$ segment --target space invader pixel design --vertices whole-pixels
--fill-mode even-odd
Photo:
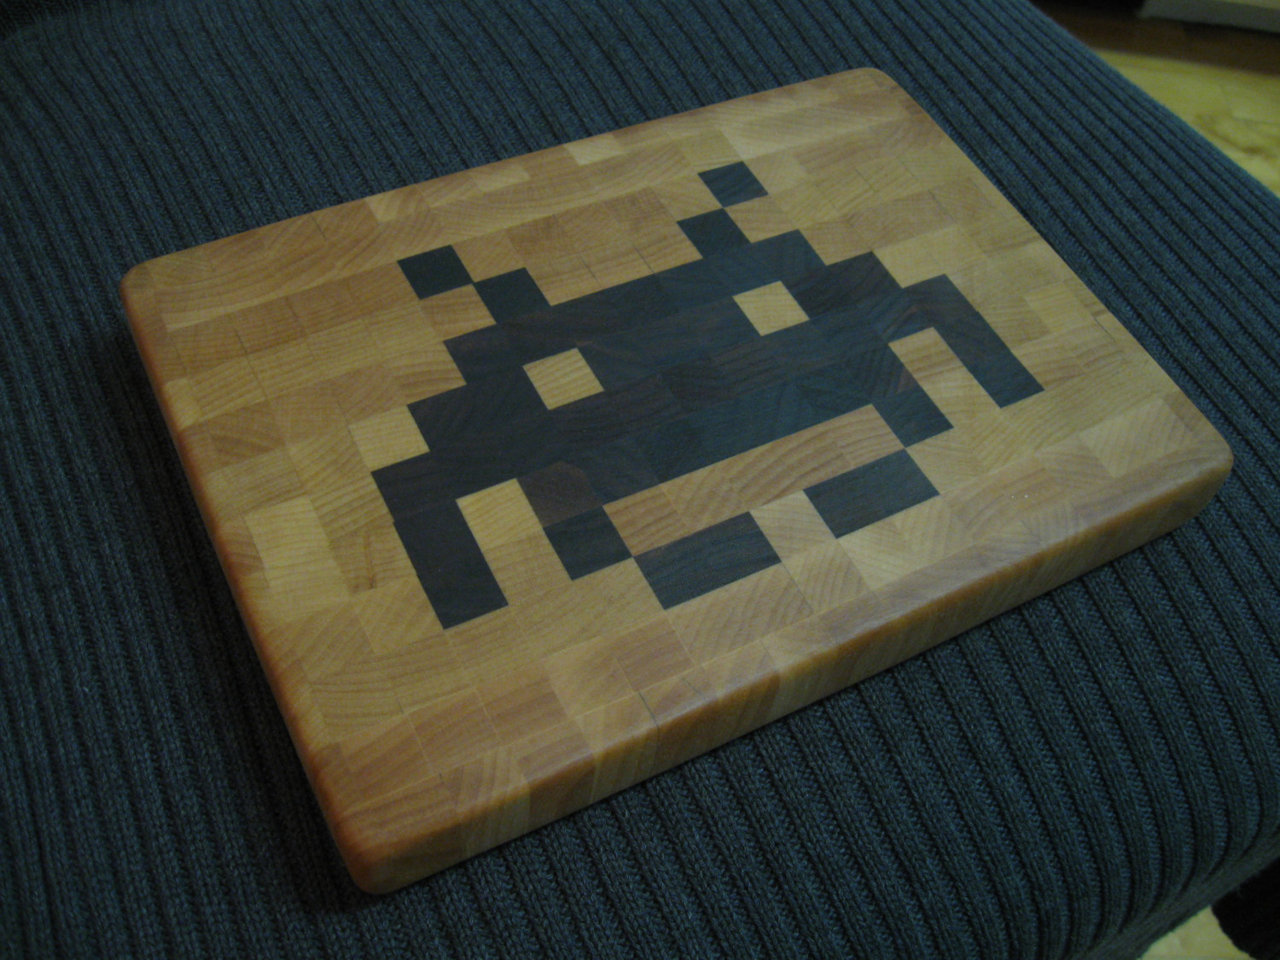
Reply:
[[[474,282],[452,246],[437,248],[400,260],[404,275],[420,298],[472,285],[494,322],[444,341],[466,384],[409,405],[428,450],[375,471],[374,478],[428,599],[446,629],[501,608],[507,601],[460,509],[459,498],[517,479],[567,575],[575,580],[634,556],[607,514],[606,505],[870,405],[906,449],[952,426],[888,345],[896,340],[932,327],[999,407],[1038,393],[1042,387],[947,277],[939,276],[901,288],[872,252],[826,264],[798,229],[751,243],[725,208],[767,195],[748,165],[738,161],[699,174],[721,207],[678,221],[700,259],[552,305],[524,267]],[[663,608],[672,607],[780,562],[752,514],[743,512],[634,555],[635,560]],[[932,497],[937,491],[904,449],[812,485],[803,491],[835,537],[845,535]]]

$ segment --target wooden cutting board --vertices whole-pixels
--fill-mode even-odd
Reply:
[[[858,70],[740,99],[373,196],[144,263],[121,286],[137,342],[250,633],[339,848],[359,886],[386,892],[564,815],[902,660],[1167,531],[1199,511],[1231,469],[1229,448],[1131,336],[917,104],[880,71]]]

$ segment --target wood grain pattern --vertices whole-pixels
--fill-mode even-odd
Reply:
[[[1193,515],[1225,479],[1232,456],[1219,436],[1083,284],[912,100],[883,73],[859,69],[421,183],[161,258],[134,268],[121,287],[136,339],[252,637],[340,850],[362,888],[388,891],[552,820],[889,666],[1164,532]]]

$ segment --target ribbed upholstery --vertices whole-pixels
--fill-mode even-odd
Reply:
[[[43,957],[610,956],[1133,957],[1146,943],[1280,855],[1280,497],[1277,490],[1280,363],[1280,202],[1024,3],[788,0],[337,2],[239,0],[103,3],[0,6],[0,839],[0,955]],[[859,686],[599,805],[383,900],[359,894],[342,870],[233,605],[127,332],[115,285],[133,263],[254,226],[484,162],[859,64],[883,67],[930,111],[1190,395],[1235,448],[1236,472],[1200,519],[1144,549]]]

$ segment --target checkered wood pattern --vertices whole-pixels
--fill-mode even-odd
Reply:
[[[1174,527],[1205,504],[1231,467],[1227,446],[1117,321],[925,113],[883,73],[863,69],[760,94],[391,191],[151,261],[128,274],[122,290],[136,338],[247,625],[339,846],[358,884],[388,891],[570,812],[895,663]],[[524,270],[552,308],[703,260],[690,225],[724,218],[752,245],[797,233],[827,266],[871,254],[903,290],[946,276],[1035,382],[1016,402],[994,400],[938,329],[923,325],[888,345],[947,424],[918,440],[871,403],[601,503],[623,552],[582,574],[553,542],[560,523],[554,498],[534,504],[517,474],[455,498],[458,511],[499,591],[500,607],[443,624],[376,476],[437,455],[413,412],[419,403],[467,388],[456,345],[484,340],[496,322],[485,283]],[[741,575],[690,598],[651,570],[665,555],[720,529],[730,565],[744,542],[768,555]],[[569,410],[609,391],[577,346],[521,365],[546,410]],[[730,297],[760,337],[790,335],[813,323],[788,284],[774,280]],[[881,470],[887,506],[842,501],[840,477],[873,477]],[[714,180],[744,163],[761,190]],[[906,478],[922,491],[903,509],[891,500]],[[443,249],[424,273],[413,274],[414,258]],[[467,281],[439,291],[430,285],[452,271]]]

